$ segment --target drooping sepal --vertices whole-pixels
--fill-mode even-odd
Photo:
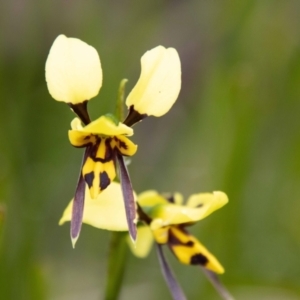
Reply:
[[[71,239],[73,247],[74,249],[77,240],[79,236],[81,230],[83,214],[84,209],[85,191],[85,183],[84,179],[81,174],[80,174],[76,190],[74,199],[73,204],[72,214],[70,231]]]
[[[187,299],[183,292],[172,271],[166,260],[163,252],[162,245],[156,244],[157,253],[162,273],[167,284],[169,288],[169,290],[173,298],[173,300],[185,300]]]
[[[202,267],[202,270],[208,279],[214,287],[221,297],[222,299],[227,300],[234,300],[234,297],[233,297],[222,283],[219,278],[218,275],[213,272]]]
[[[118,167],[119,171],[119,177],[122,189],[127,220],[128,224],[128,228],[131,239],[135,242],[137,237],[137,230],[136,225],[137,221],[136,206],[133,189],[132,187],[130,178],[123,158],[121,154],[117,154]]]

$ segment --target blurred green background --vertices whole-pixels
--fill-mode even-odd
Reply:
[[[192,193],[219,190],[226,191],[230,200],[229,204],[196,226],[192,230],[225,267],[226,273],[220,278],[237,299],[300,299],[300,4],[299,0],[191,1],[151,0],[142,1],[60,0],[12,0],[1,3],[0,35],[0,207],[6,211],[0,215],[0,299],[18,299],[88,300],[101,299],[105,282],[109,233],[84,225],[76,250],[72,249],[69,234],[69,225],[58,227],[58,221],[64,208],[73,196],[83,151],[73,148],[69,143],[67,134],[73,114],[66,105],[54,101],[48,93],[44,77],[44,66],[50,48],[57,35],[61,34],[82,39],[96,48],[101,56],[104,80],[100,94],[90,102],[89,109],[92,119],[114,110],[118,86],[121,78],[128,78],[127,93],[139,78],[140,58],[144,52],[160,44],[177,49],[181,58],[183,83],[179,99],[169,113],[161,118],[148,118],[136,126],[134,140],[140,147],[129,168],[134,188],[138,193],[152,187],[162,192],[179,191],[187,197]],[[145,261],[129,256],[121,299],[171,299],[162,277],[155,254],[154,250]],[[199,268],[181,265],[170,255],[166,255],[189,299],[220,299]]]

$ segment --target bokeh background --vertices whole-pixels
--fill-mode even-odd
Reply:
[[[230,200],[228,205],[193,227],[193,232],[219,259],[227,270],[221,279],[237,299],[280,299],[291,300],[300,299],[300,6],[299,0],[190,1],[160,0],[131,1],[77,0],[12,0],[1,3],[0,20],[0,281],[0,299],[40,300],[46,299],[57,300],[102,299],[106,273],[106,261],[110,234],[85,225],[75,250],[71,246],[68,224],[59,228],[58,221],[63,210],[73,195],[83,152],[70,146],[67,136],[70,122],[74,116],[67,106],[52,99],[48,93],[44,77],[44,66],[52,42],[61,33],[84,40],[99,50],[104,74],[104,82],[100,94],[89,103],[89,111],[93,119],[105,113],[114,111],[118,85],[122,78],[128,78],[127,93],[139,78],[140,58],[144,52],[160,44],[177,48],[182,62],[182,89],[177,102],[168,114],[161,118],[148,118],[136,126],[133,140],[140,145],[129,169],[134,187],[137,192],[152,188],[162,191],[181,191],[186,197],[195,192],[226,191]],[[129,255],[121,299],[171,299],[162,277],[154,250],[147,259],[141,260]],[[181,265],[170,255],[166,255],[189,299],[220,299],[199,268]]]

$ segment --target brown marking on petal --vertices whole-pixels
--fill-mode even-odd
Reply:
[[[91,146],[91,150],[90,157],[94,162],[98,162],[105,163],[110,161],[114,159],[115,157],[115,153],[110,144],[111,140],[111,138],[109,138],[105,139],[105,147],[106,145],[105,157],[103,158],[97,157],[97,152],[100,145],[102,139],[100,137],[96,136],[96,140],[97,139],[95,144]]]
[[[92,145],[90,151],[89,156],[95,163],[96,161],[96,157],[99,145],[100,145],[101,139],[99,136],[95,136],[96,139],[95,144]]]
[[[128,148],[127,144],[123,141],[118,140],[119,146],[120,148],[124,148],[126,151]]]
[[[96,144],[96,140],[93,141],[93,136],[89,135],[91,136],[85,136],[83,139],[84,142],[85,140],[85,143],[79,146],[74,146],[73,144],[73,147],[78,148],[82,148],[95,145]]]
[[[128,145],[123,141],[122,141],[116,137],[114,137],[114,141],[115,140],[117,144],[117,148],[122,148],[126,150],[128,149]],[[121,155],[123,155],[122,153]]]
[[[134,125],[135,123],[139,122],[143,119],[149,115],[145,114],[141,114],[135,110],[133,105],[131,106],[130,106],[128,114],[126,118],[123,123],[128,126],[130,127]]]
[[[167,193],[162,194],[162,196],[170,203],[175,203],[175,198],[173,194]]]
[[[85,182],[87,183],[89,188],[91,188],[93,184],[94,177],[94,173],[92,170],[92,172],[85,174],[84,177]]]
[[[198,254],[193,255],[190,260],[190,264],[195,265],[199,265],[199,264],[203,266],[206,266],[209,261],[207,257],[200,253],[196,253]]]
[[[100,185],[99,183],[100,190],[102,190],[106,189],[108,185],[109,185],[111,181],[107,173],[105,171],[103,172],[102,172],[99,174],[100,178]]]
[[[169,228],[169,238],[168,242],[172,245],[180,245],[188,247],[192,247],[194,246],[194,242],[190,240],[186,242],[182,242],[174,233],[171,228],[170,230]],[[191,236],[190,235],[187,230],[186,230],[181,226],[179,225],[175,227],[187,236]]]
[[[112,140],[111,138],[107,138],[105,141],[106,150],[105,153],[105,159],[104,157],[105,162],[107,162],[112,160],[114,156],[114,152],[111,146],[111,142]]]

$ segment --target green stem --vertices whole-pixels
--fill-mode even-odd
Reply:
[[[4,204],[1,204],[0,202],[0,243],[1,245],[2,233],[4,225],[5,217],[5,208]]]
[[[126,241],[127,235],[128,237],[128,232],[112,232],[111,235],[108,258],[107,275],[104,300],[114,300],[118,299],[120,292],[124,275],[127,254],[128,248]],[[124,117],[124,104],[125,86],[127,82],[127,79],[123,79],[120,83],[118,93],[115,115],[119,121],[123,121]]]
[[[105,290],[105,295],[104,300],[117,300],[120,293],[125,270],[126,260],[128,248],[126,241],[128,234],[127,232],[112,232],[111,236],[110,249],[108,257],[107,280]]]
[[[118,119],[118,120],[122,122],[124,119],[124,104],[125,86],[128,80],[126,79],[122,79],[119,86],[117,101],[116,108],[116,115]]]

